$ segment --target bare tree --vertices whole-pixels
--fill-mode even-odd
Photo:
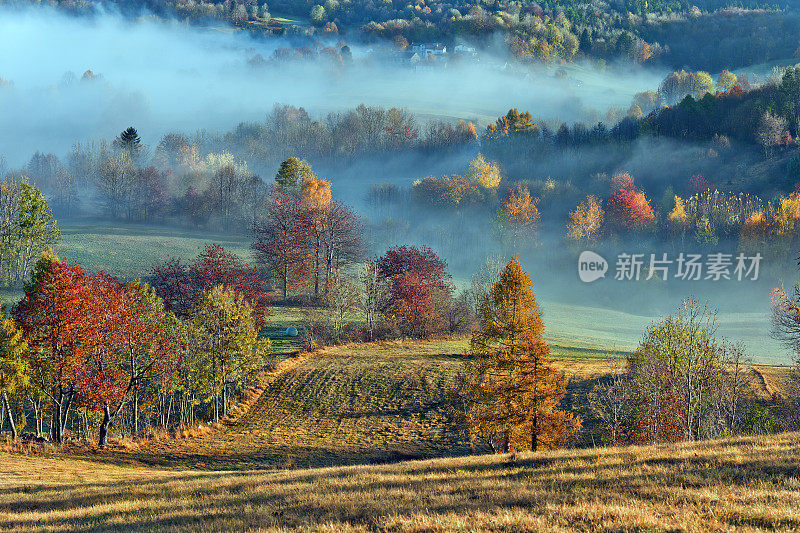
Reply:
[[[610,360],[610,372],[608,378],[594,386],[588,394],[589,406],[594,415],[604,422],[605,426],[608,430],[611,444],[615,445],[622,441],[624,427],[626,422],[625,414],[630,396],[630,391],[626,381],[626,362],[620,357],[615,357]]]
[[[782,136],[786,128],[786,120],[782,117],[777,115],[773,115],[770,111],[766,111],[762,116],[755,133],[756,140],[764,147],[765,153],[765,157],[769,157],[773,147],[778,146],[781,142]]]
[[[721,415],[725,422],[725,429],[732,435],[741,426],[742,403],[746,394],[750,387],[751,380],[749,370],[751,361],[745,354],[742,345],[737,343],[724,347],[725,354],[723,359],[725,367],[722,382],[722,388],[718,396]]]
[[[375,328],[380,318],[381,310],[384,308],[389,297],[389,284],[382,272],[377,260],[370,260],[365,263],[360,273],[361,291],[361,309],[364,313],[369,335],[369,340],[373,339]]]
[[[772,294],[772,321],[773,327],[772,336],[781,342],[793,352],[795,365],[792,369],[788,382],[788,394],[787,407],[789,419],[794,427],[800,427],[800,285],[795,284],[791,297],[781,288],[775,289]]]
[[[133,179],[136,169],[128,152],[122,151],[117,154],[109,157],[102,162],[98,171],[98,189],[104,199],[109,215],[113,218],[119,218],[121,214],[121,209],[126,205],[132,186]]]
[[[287,299],[289,290],[298,283],[305,267],[304,246],[305,237],[302,211],[299,199],[294,195],[273,188],[267,203],[267,212],[265,220],[255,225],[254,232],[255,239],[252,246],[258,262],[269,267],[273,275],[281,281],[284,301]]]
[[[340,342],[347,315],[358,307],[359,299],[359,292],[357,287],[346,276],[342,275],[340,271],[335,271],[331,279],[328,284],[328,289],[325,299],[331,330],[331,336],[335,342]]]
[[[324,213],[322,240],[325,261],[326,279],[326,286],[333,272],[359,260],[363,257],[363,235],[364,229],[353,210],[338,201],[332,201]]]
[[[469,292],[474,316],[478,316],[479,310],[483,304],[484,297],[499,279],[500,274],[505,266],[505,262],[500,255],[490,255],[478,271],[472,277]]]

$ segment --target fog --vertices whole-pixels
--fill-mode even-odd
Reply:
[[[201,28],[147,18],[129,21],[110,14],[89,19],[68,17],[46,8],[20,10],[0,7],[0,77],[9,83],[0,83],[0,153],[11,167],[24,165],[36,150],[63,156],[76,141],[111,139],[128,126],[135,126],[145,143],[153,147],[166,132],[225,131],[244,121],[261,121],[276,103],[302,106],[316,118],[361,104],[406,107],[420,118],[469,119],[482,126],[514,107],[544,119],[565,121],[590,120],[611,107],[627,108],[636,92],[656,88],[667,72],[628,67],[595,68],[585,65],[538,67],[513,64],[505,58],[482,53],[478,62],[468,61],[428,70],[415,70],[383,60],[379,49],[351,42],[353,64],[336,65],[326,59],[298,62],[270,61],[275,49],[299,44],[282,39],[260,39],[218,28]],[[633,349],[648,323],[675,308],[683,297],[694,295],[720,307],[720,333],[744,342],[750,354],[760,362],[788,362],[789,353],[769,337],[769,290],[785,279],[788,286],[796,278],[792,265],[771,265],[758,283],[638,283],[613,280],[614,257],[609,255],[610,278],[586,285],[577,278],[577,251],[563,247],[564,216],[592,186],[592,173],[630,170],[656,202],[665,189],[701,170],[706,177],[742,162],[722,153],[709,158],[702,147],[666,140],[638,142],[622,156],[602,146],[561,151],[536,160],[533,166],[506,169],[510,179],[544,180],[549,177],[579,188],[578,196],[542,200],[543,225],[537,243],[521,242],[513,250],[501,244],[494,228],[494,213],[418,211],[403,207],[369,206],[364,200],[370,185],[393,181],[406,190],[417,177],[463,172],[473,152],[424,159],[406,155],[349,161],[317,170],[334,182],[334,194],[369,217],[372,224],[394,227],[374,242],[375,252],[395,244],[426,244],[446,258],[462,287],[490,253],[506,258],[518,253],[530,273],[544,310],[548,335],[554,342]],[[93,81],[80,79],[87,69],[97,76]],[[264,177],[275,170],[250,166]],[[645,253],[677,252],[654,246]],[[267,60],[255,67],[251,60],[259,55]]]
[[[24,163],[35,150],[63,155],[74,142],[110,138],[129,125],[135,125],[145,142],[153,146],[166,131],[225,130],[243,121],[261,120],[276,102],[304,107],[315,116],[365,103],[387,106],[403,106],[423,117],[471,119],[483,125],[513,107],[531,111],[537,117],[569,121],[587,117],[592,111],[603,113],[611,106],[628,106],[635,92],[656,87],[665,72],[640,69],[611,68],[600,70],[584,66],[565,66],[557,77],[554,68],[515,65],[504,58],[481,53],[478,63],[471,60],[423,71],[382,61],[382,51],[350,42],[354,63],[343,68],[323,59],[301,63],[269,62],[258,68],[247,62],[258,54],[269,60],[275,49],[291,45],[283,39],[260,39],[221,28],[201,28],[147,18],[128,21],[111,14],[90,18],[67,17],[47,8],[25,9],[0,8],[0,76],[11,84],[0,87],[0,152],[12,166]],[[86,69],[101,77],[91,82],[80,80]]]

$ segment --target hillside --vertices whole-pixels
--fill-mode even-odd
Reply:
[[[448,395],[468,344],[466,337],[442,340],[381,342],[337,346],[311,353],[287,352],[292,346],[280,345],[271,370],[262,375],[260,382],[217,428],[194,430],[174,438],[162,436],[137,444],[128,442],[113,444],[105,450],[96,450],[93,445],[73,444],[68,447],[73,454],[148,466],[197,468],[217,470],[256,468],[289,468],[355,464],[371,464],[469,454],[472,450],[460,427],[450,416]],[[553,353],[557,365],[569,379],[564,407],[578,412],[585,422],[578,445],[585,448],[602,441],[602,429],[589,408],[587,394],[596,383],[608,375],[610,353],[602,351],[554,346]],[[758,399],[769,402],[774,394],[781,394],[787,367],[755,365],[749,371],[753,391]]]
[[[738,438],[681,445],[573,450],[517,455],[488,455],[375,465],[283,471],[208,472],[124,467],[67,459],[0,454],[0,529],[20,532],[36,530],[107,531],[125,530],[408,531],[499,530],[575,531],[794,530],[800,527],[800,433],[790,433],[765,437]]]

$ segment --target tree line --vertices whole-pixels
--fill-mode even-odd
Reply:
[[[145,427],[185,427],[194,423],[197,409],[216,422],[227,412],[231,395],[240,392],[264,366],[264,358],[270,351],[270,340],[258,337],[258,314],[249,298],[225,284],[225,266],[213,246],[197,261],[206,267],[201,273],[209,288],[198,294],[187,317],[172,313],[154,288],[143,282],[125,282],[107,273],[88,274],[76,264],[65,263],[51,252],[42,254],[25,285],[23,298],[12,308],[11,317],[3,320],[0,343],[0,387],[3,397],[3,421],[8,418],[14,439],[17,435],[17,424],[24,425],[25,411],[34,413],[35,437],[42,439],[45,416],[49,418],[49,440],[63,444],[69,422],[74,433],[87,438],[92,427],[98,427],[98,444],[105,445],[112,422],[120,433],[138,436]]]

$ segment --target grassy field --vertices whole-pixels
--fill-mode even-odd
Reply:
[[[83,531],[178,530],[343,531],[736,531],[798,530],[800,519],[800,434],[793,433],[764,437],[739,438],[679,445],[571,450],[510,455],[488,455],[403,462],[394,464],[277,471],[231,471],[164,470],[106,464],[53,457],[38,457],[0,453],[0,529],[8,531]]]
[[[468,340],[464,337],[426,341],[398,341],[340,345],[311,353],[299,352],[291,339],[277,340],[271,369],[219,427],[188,432],[177,438],[162,436],[136,443],[116,442],[101,451],[91,444],[74,444],[68,448],[69,453],[98,460],[163,467],[192,467],[212,470],[313,467],[349,464],[380,463],[470,454],[472,450],[460,426],[453,420],[448,400],[457,372],[461,371]],[[577,445],[585,447],[604,442],[602,427],[589,408],[588,392],[610,372],[610,352],[554,347],[555,364],[569,380],[562,408],[577,412],[585,420]],[[766,402],[783,393],[787,371],[786,366],[754,366],[749,370],[754,396]],[[280,308],[284,313],[270,327],[281,329],[297,310]]]
[[[190,260],[198,255],[207,244],[218,243],[246,260],[251,260],[250,240],[246,237],[236,237],[194,230],[144,225],[116,225],[106,222],[68,222],[60,225],[62,236],[57,252],[66,261],[79,263],[89,272],[104,270],[119,276],[135,279],[148,273],[155,264],[161,263],[171,258]]]
[[[129,279],[135,279],[148,273],[154,265],[174,257],[187,261],[191,260],[208,244],[215,242],[236,253],[246,260],[252,260],[249,238],[178,228],[143,225],[111,225],[107,223],[79,222],[61,223],[62,238],[57,250],[65,260],[78,262],[89,272],[104,270]],[[603,354],[616,350],[629,351],[636,347],[646,326],[660,317],[647,315],[638,315],[600,307],[573,305],[545,299],[541,302],[548,341],[569,351],[589,355],[594,351]],[[767,314],[761,312],[744,313],[723,313],[719,315],[719,333],[732,340],[745,342],[748,353],[759,363],[789,363],[789,354],[778,342],[769,336],[770,325]],[[277,310],[275,324],[297,325],[302,314],[299,310]],[[0,291],[0,299],[13,303],[20,296],[20,291]]]

